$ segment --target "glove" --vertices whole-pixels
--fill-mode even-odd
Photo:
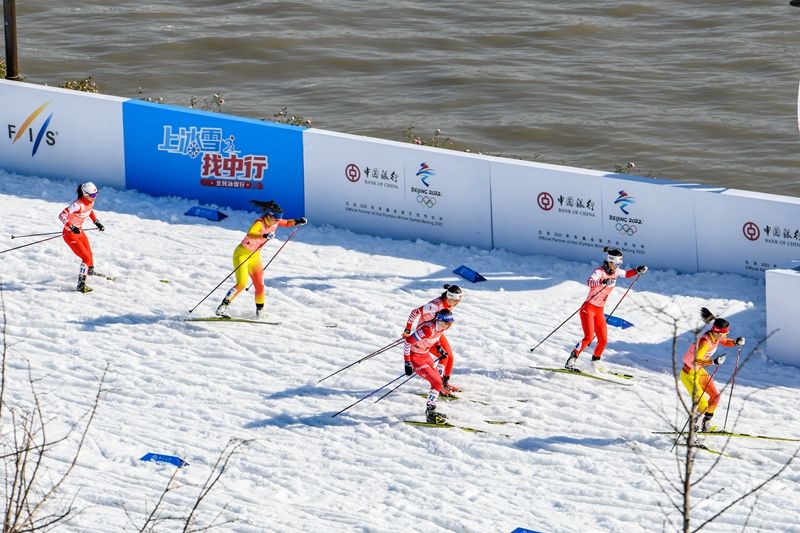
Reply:
[[[306,218],[304,217],[300,217],[295,219],[294,218],[295,226],[305,225],[308,222]]]
[[[407,376],[411,376],[413,373],[413,369],[412,365],[410,361],[406,361],[404,364],[404,369],[406,377]]]
[[[724,362],[726,358],[726,356],[727,355],[723,354],[714,359],[713,362],[716,365],[722,365]]]
[[[412,333],[410,329],[408,328],[407,328],[403,331],[402,335],[404,338],[409,337]]]
[[[437,346],[437,351],[443,359],[446,359],[448,357],[448,353],[445,350],[445,349],[440,346]]]
[[[641,266],[636,267],[636,272],[639,274],[643,274],[647,272],[648,271],[648,267],[644,265],[639,265]]]
[[[269,233],[264,233],[262,236],[264,239],[271,240],[275,237],[275,233],[273,232]]]
[[[602,284],[607,286],[611,286],[615,285],[616,281],[614,278],[607,278],[602,281]]]
[[[94,223],[98,230],[102,232],[105,230],[104,226],[99,220],[95,220]]]
[[[745,344],[745,337],[739,337],[735,340],[735,344],[739,346],[744,346]]]
[[[80,229],[74,225],[70,225],[69,227],[70,231],[74,234],[78,234],[80,233]]]

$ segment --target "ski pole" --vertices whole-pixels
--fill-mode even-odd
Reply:
[[[401,378],[405,377],[405,374],[401,374],[401,375],[371,392],[365,396],[336,413],[331,416],[335,417],[354,406],[364,400],[368,398]]]
[[[60,236],[61,235],[60,231],[57,235],[36,241],[23,245],[8,249],[1,251],[0,250],[0,254],[8,252],[29,246],[48,241],[56,238]]]
[[[390,349],[398,345],[405,340],[405,338],[401,338],[373,352],[350,364],[338,370],[317,381],[319,383],[349,368],[355,365],[373,357]]]
[[[287,237],[282,245],[278,249],[272,257],[263,268],[263,271],[266,271],[267,268],[284,247],[294,235],[298,230],[300,226],[297,226],[291,234]],[[252,287],[253,283],[251,282],[249,286],[246,289],[247,292]]]
[[[699,403],[705,393],[707,388],[713,381],[715,375],[719,369],[719,365],[717,365],[708,382],[699,396],[697,402]],[[681,430],[675,440],[670,450],[671,453],[681,436],[684,431],[689,423],[692,419],[692,413],[690,413],[689,417]],[[693,396],[693,401],[692,408],[694,409],[695,405],[695,401]]]
[[[408,377],[408,378],[376,400],[374,403],[378,402],[399,388],[404,384],[406,383],[414,377],[415,377],[415,373]],[[442,356],[433,361],[435,362],[433,363],[437,363],[446,357]]]
[[[530,352],[533,352],[537,348],[543,343],[559,329],[578,313],[582,308],[583,304],[565,320],[558,326],[553,330],[543,339],[537,345],[530,349]],[[596,291],[588,297],[587,297],[586,301],[590,300],[600,292],[604,287],[602,287]]]
[[[641,274],[638,274],[628,287],[623,295],[609,314],[609,317],[614,315],[614,313],[621,303],[625,298],[628,294],[629,292],[641,276]]]
[[[579,312],[583,306],[581,306],[566,319],[558,326],[548,334],[545,338],[540,341],[537,345],[530,349],[530,352],[533,352],[551,336]]]
[[[21,235],[11,235],[11,239],[33,237],[42,236],[59,235],[63,232],[59,231],[57,232],[52,232],[40,233]],[[99,228],[89,228],[82,231],[91,231],[96,230]]]
[[[198,302],[195,306],[191,308],[188,312],[191,313],[222,285],[225,281],[245,264],[247,263],[250,258],[258,252],[266,243],[266,241],[255,250],[243,261],[235,268],[229,273],[227,274],[225,278]]]
[[[725,419],[723,426],[723,431],[725,431],[727,423],[728,415],[732,397],[733,389],[735,384],[735,380],[738,372],[739,361],[741,350],[741,346],[737,352],[736,364],[733,375],[731,379],[731,390],[726,410],[726,414]]]

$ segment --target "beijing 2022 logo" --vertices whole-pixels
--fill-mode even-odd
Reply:
[[[416,201],[421,206],[431,209],[437,204],[442,195],[441,191],[432,189],[429,182],[432,177],[436,175],[436,171],[426,162],[421,162],[419,168],[415,174],[421,181],[425,188],[412,186],[411,189],[412,193],[416,193]]]
[[[630,215],[630,213],[627,209],[628,206],[635,203],[635,199],[631,196],[625,191],[621,190],[617,198],[614,203],[616,204],[625,215]]]

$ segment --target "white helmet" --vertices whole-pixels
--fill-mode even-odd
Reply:
[[[97,194],[97,188],[94,183],[90,182],[86,182],[79,186],[84,196],[91,196]]]

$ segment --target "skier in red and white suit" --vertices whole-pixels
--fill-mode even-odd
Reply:
[[[415,373],[428,381],[431,386],[427,401],[426,420],[432,423],[441,423],[446,419],[446,415],[436,412],[436,401],[440,393],[446,395],[451,395],[451,392],[444,388],[443,381],[437,368],[441,363],[449,358],[449,354],[442,345],[443,333],[452,326],[454,319],[452,312],[447,308],[436,313],[433,319],[422,323],[413,334],[407,337],[404,343],[404,368],[406,376],[410,376]]]
[[[461,288],[456,285],[444,284],[445,291],[438,297],[430,301],[424,305],[411,311],[407,321],[406,327],[402,335],[407,338],[412,334],[413,329],[415,322],[421,325],[425,322],[432,320],[439,311],[444,310],[453,310],[460,302],[463,297],[463,292]],[[461,388],[449,383],[453,368],[454,360],[453,354],[448,340],[443,334],[439,342],[448,355],[444,362],[442,378],[443,387],[450,392],[458,392]]]
[[[97,195],[97,187],[90,181],[77,186],[77,199],[59,213],[59,219],[63,225],[62,236],[64,240],[72,250],[81,260],[77,289],[80,292],[89,293],[92,289],[85,284],[87,275],[95,275],[92,251],[87,237],[82,228],[84,221],[89,217],[101,233],[105,228],[97,218],[93,210],[95,199]]]
[[[607,255],[605,262],[593,272],[587,281],[589,293],[579,312],[584,335],[582,339],[571,352],[564,368],[571,370],[577,370],[575,364],[580,353],[597,337],[595,348],[591,363],[593,371],[601,373],[605,369],[600,362],[602,354],[607,343],[607,327],[604,312],[604,307],[609,296],[615,287],[617,278],[622,277],[629,278],[647,272],[647,266],[642,265],[630,270],[619,268],[623,261],[622,253],[616,249],[603,248]]]

